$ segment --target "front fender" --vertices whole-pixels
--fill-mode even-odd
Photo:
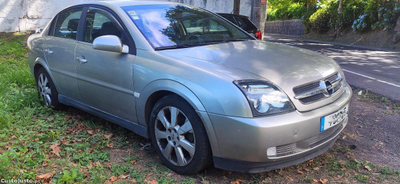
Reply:
[[[144,88],[136,102],[137,104],[137,112],[138,116],[139,124],[146,125],[145,113],[145,109],[146,103],[150,96],[154,93],[160,91],[168,91],[176,94],[183,98],[197,111],[206,111],[203,105],[195,94],[185,86],[182,84],[172,80],[164,79],[160,79],[162,80],[157,80],[152,82],[149,84]]]

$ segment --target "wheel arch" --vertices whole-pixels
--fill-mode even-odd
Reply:
[[[213,126],[204,106],[194,92],[181,83],[171,80],[164,79],[166,80],[160,80],[154,81],[147,85],[141,93],[139,98],[137,98],[137,114],[139,123],[147,127],[150,119],[151,112],[154,106],[162,97],[173,94],[180,97],[191,105],[197,113],[201,120],[207,132],[212,150],[213,155],[219,155],[219,152],[217,140]]]
[[[59,94],[61,94],[57,84],[57,81],[55,81],[52,73],[50,70],[50,69],[46,62],[41,58],[39,57],[35,59],[35,60],[33,68],[33,72],[32,70],[35,79],[36,81],[36,76],[38,71],[40,68],[44,68],[49,75],[51,80],[53,81],[53,83],[57,90]]]

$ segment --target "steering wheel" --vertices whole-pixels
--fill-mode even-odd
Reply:
[[[197,31],[195,32],[194,32],[187,36],[186,40],[190,40],[194,35],[201,35],[204,33]]]

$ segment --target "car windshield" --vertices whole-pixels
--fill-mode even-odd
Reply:
[[[123,7],[124,11],[129,15],[132,20],[142,33],[152,45],[157,50],[180,48],[203,45],[227,42],[249,40],[253,38],[229,23],[225,20],[205,10],[195,7],[171,4],[161,4],[159,5],[144,5]]]

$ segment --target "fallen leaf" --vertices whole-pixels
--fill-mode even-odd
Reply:
[[[107,180],[102,184],[111,184],[113,183],[109,180]]]
[[[43,161],[42,166],[44,167],[48,166],[48,165],[47,161]]]
[[[62,139],[61,141],[63,145],[66,145],[67,144],[67,140],[66,139]]]
[[[117,177],[120,179],[124,179],[128,178],[129,175],[121,175]]]
[[[210,181],[207,180],[202,177],[201,180],[202,178],[201,184],[210,184]]]
[[[241,179],[236,179],[236,180],[229,182],[232,184],[239,184],[243,182],[243,180]]]
[[[61,144],[58,142],[54,144],[49,147],[53,150],[51,152],[58,156],[59,158],[60,156],[59,151],[60,153],[61,149],[59,146]]]
[[[311,180],[315,183],[318,183],[318,180],[316,179]]]
[[[87,133],[91,135],[95,134],[94,133],[94,130],[87,130]]]
[[[319,171],[319,167],[314,167],[313,170],[317,171],[318,169]]]
[[[105,134],[104,137],[108,140],[110,140],[113,135],[112,133],[108,134]]]
[[[135,183],[136,184],[137,182],[137,180],[135,178],[131,180],[130,179],[131,183]]]
[[[130,162],[134,165],[138,164],[137,163],[137,161],[135,160],[133,160]]]
[[[20,173],[22,174],[28,170],[20,169]]]
[[[329,183],[327,182],[330,180],[325,179],[320,179],[319,181],[323,184]]]
[[[369,167],[371,166],[365,165],[364,165],[364,168],[369,171],[373,170]]]
[[[39,140],[39,138],[35,138],[34,141],[34,142],[38,142]]]
[[[112,144],[107,144],[108,149],[109,148],[113,148]]]
[[[109,181],[113,182],[117,180],[118,178],[115,176],[111,176],[113,177],[110,177]]]
[[[76,164],[72,162],[71,163],[72,168],[73,167],[77,167],[77,164]]]
[[[342,176],[341,175],[337,175],[338,178],[342,178]]]
[[[290,176],[286,176],[286,179],[287,177],[290,181],[294,181],[293,180]]]
[[[148,179],[147,184],[158,184],[158,183],[157,179],[152,179],[154,180],[149,180]]]
[[[49,180],[54,176],[55,172],[53,170],[53,172],[40,175],[36,176],[36,178],[34,179],[39,180],[45,180],[45,181]]]
[[[73,118],[70,116],[66,116],[64,119],[64,121],[68,121],[69,120]]]
[[[305,173],[302,171],[298,170],[297,173],[303,175]]]

